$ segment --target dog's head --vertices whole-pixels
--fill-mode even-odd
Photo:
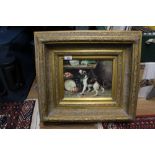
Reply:
[[[87,78],[88,76],[87,77],[87,72],[84,70],[79,70],[79,72],[81,79]]]
[[[82,75],[86,75],[87,73],[87,72],[83,70],[79,70],[79,74]]]

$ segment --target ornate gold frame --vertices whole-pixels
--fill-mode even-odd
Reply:
[[[131,31],[59,31],[51,32],[35,32],[35,38],[36,64],[39,96],[39,105],[41,120],[41,122],[49,122],[72,121],[86,121],[90,122],[94,121],[117,120],[129,120],[135,118],[137,98],[138,91],[139,85],[139,66],[140,62],[141,40],[141,32]],[[114,61],[113,62],[112,95],[112,97],[106,98],[78,98],[64,98],[63,95],[64,86],[63,79],[63,57],[70,55],[74,58],[83,59],[106,59]]]

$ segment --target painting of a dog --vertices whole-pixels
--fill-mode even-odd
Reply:
[[[64,62],[64,83],[65,87],[64,88],[64,96],[67,97],[109,97],[111,96],[112,82],[112,61],[109,60],[75,60],[76,63],[75,64],[73,59],[71,63],[68,60]]]
[[[89,76],[89,74],[87,74],[87,72],[83,70],[79,70],[79,72],[82,76],[83,74],[82,82],[83,80],[83,88],[81,93],[79,94],[84,95],[85,92],[88,87],[87,93],[88,92],[92,91],[91,90],[91,88],[93,88],[92,92],[95,92],[94,96],[97,96],[98,94],[98,90],[101,89],[103,94],[104,92],[104,88],[102,84],[101,86],[97,80],[98,79],[92,76]]]

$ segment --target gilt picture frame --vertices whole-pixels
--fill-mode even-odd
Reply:
[[[130,120],[135,118],[139,83],[140,58],[141,54],[141,40],[142,36],[141,32],[135,31],[52,31],[48,31],[44,32],[34,32],[35,46],[36,67],[39,99],[39,109],[41,122],[92,122],[114,120]]]

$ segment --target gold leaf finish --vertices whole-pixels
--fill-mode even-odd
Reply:
[[[54,32],[49,31],[45,32],[35,32],[34,36],[35,40],[35,46],[36,66],[38,87],[39,99],[39,107],[41,119],[41,122],[57,122],[66,121],[73,122],[75,121],[80,122],[84,121],[89,122],[101,121],[114,120],[127,120],[134,119],[136,111],[137,98],[139,85],[139,79],[141,44],[141,39],[142,35],[141,32],[135,31],[52,31]],[[73,58],[82,59],[92,59],[111,60],[113,63],[112,92],[112,97],[92,98],[64,98],[63,64],[63,60],[64,56],[70,56],[70,54]]]

